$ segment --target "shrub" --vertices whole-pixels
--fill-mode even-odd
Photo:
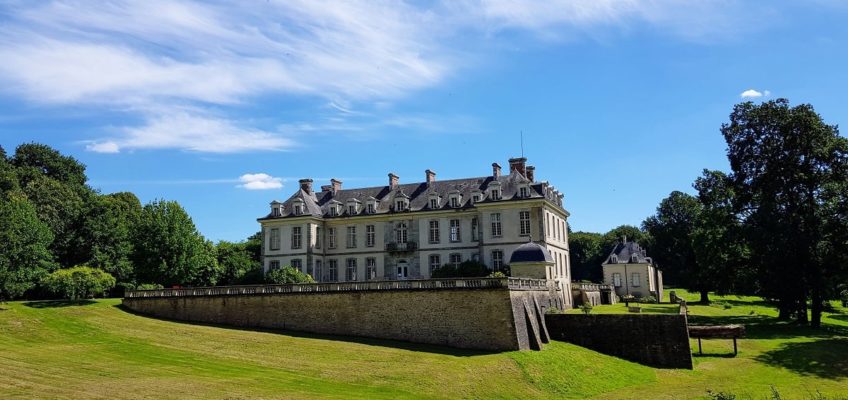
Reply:
[[[282,268],[270,271],[265,277],[266,283],[277,284],[307,283],[311,283],[314,282],[313,278],[309,275],[303,273],[297,269],[290,266],[287,266]]]
[[[498,271],[490,273],[487,277],[490,278],[507,278],[508,276],[502,272]]]
[[[159,284],[149,283],[142,283],[144,284],[139,284],[134,288],[137,290],[154,290],[161,289],[165,288],[163,286]]]
[[[67,269],[62,269],[55,271],[47,276],[41,283],[47,290],[55,295],[72,300],[88,298],[100,295],[115,286],[116,282],[115,278],[109,274],[101,270],[92,268],[85,266],[79,266]]]
[[[564,312],[558,308],[556,307],[550,307],[545,310],[545,314],[563,314]]]
[[[653,296],[649,295],[649,296],[637,298],[637,302],[642,303],[656,303],[656,298]]]
[[[585,303],[580,306],[581,311],[586,315],[589,315],[592,311],[593,307],[592,305],[588,303]]]
[[[722,392],[714,392],[711,390],[707,390],[707,396],[709,399],[716,400],[734,400],[738,397],[735,394]]]

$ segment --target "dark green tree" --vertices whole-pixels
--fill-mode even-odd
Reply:
[[[832,255],[845,252],[846,243],[828,239],[838,237],[839,228],[833,228],[832,220],[845,221],[838,203],[843,202],[833,188],[844,187],[846,164],[848,160],[848,139],[840,136],[837,127],[826,124],[809,104],[791,107],[785,98],[756,105],[748,101],[735,106],[728,123],[723,124],[721,130],[728,146],[727,153],[731,166],[737,211],[744,219],[751,263],[756,270],[760,294],[777,301],[781,317],[788,317],[794,313],[799,322],[807,323],[807,300],[811,301],[811,322],[814,327],[820,326],[822,305],[828,294],[828,283],[840,276],[842,267],[834,265]]]
[[[49,228],[38,218],[35,208],[23,194],[18,192],[12,192],[0,198],[0,256],[0,299],[9,299],[21,296],[28,290],[33,288],[53,267],[52,256],[48,248],[53,238]]]
[[[254,260],[250,251],[248,250],[246,242],[236,243],[224,241],[220,241],[216,246],[217,250],[218,264],[221,270],[221,276],[218,282],[219,285],[231,285],[243,283],[245,276],[255,269],[262,268],[258,260]]]
[[[302,272],[297,269],[290,266],[287,266],[270,271],[266,276],[266,282],[273,284],[282,284],[305,283],[310,283],[314,282],[313,278],[309,275]]]
[[[135,246],[132,258],[135,266],[135,271],[138,282],[161,284],[165,286],[182,285],[211,285],[216,283],[218,269],[213,246],[200,235],[191,219],[185,211],[177,202],[160,200],[148,203],[144,206],[133,236]]]
[[[629,225],[621,225],[612,229],[603,235],[602,241],[603,253],[604,259],[625,236],[629,242],[634,241],[639,243],[644,246],[650,242],[650,236],[644,231],[635,226]]]
[[[603,243],[603,235],[597,233],[580,231],[569,234],[569,251],[571,271],[571,276],[573,281],[586,280],[598,282],[603,281],[603,273],[601,265],[608,254],[604,252]]]
[[[102,295],[116,285],[116,279],[106,272],[99,269],[92,268],[85,266],[77,266],[72,268],[56,270],[45,277],[41,283],[49,291],[57,296],[72,300],[85,299]]]
[[[40,219],[50,227],[54,240],[51,246],[51,250],[59,263],[65,267],[69,267],[85,261],[85,255],[80,253],[76,243],[79,236],[86,203],[94,199],[94,194],[86,186],[75,186],[51,178],[45,175],[33,175],[28,178],[26,185],[22,186],[24,192],[36,208]]]
[[[134,248],[132,234],[139,220],[142,208],[139,200],[134,194],[126,192],[97,196],[87,205],[82,220],[82,226],[76,239],[76,247],[86,261],[86,265],[103,270],[114,276],[121,287],[134,287],[135,280],[131,258]]]
[[[87,178],[85,174],[85,166],[74,158],[69,156],[64,156],[56,150],[46,145],[34,143],[29,143],[18,146],[11,161],[13,165],[20,169],[30,169],[35,171],[38,175],[42,175],[73,186],[80,186],[85,185]],[[35,176],[26,173],[26,177]],[[22,186],[29,182],[22,182]]]

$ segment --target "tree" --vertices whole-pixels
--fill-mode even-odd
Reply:
[[[577,231],[577,232],[569,234],[569,251],[572,280],[587,280],[597,282],[603,281],[603,273],[601,265],[607,255],[604,251],[603,245],[604,241],[602,235],[598,233]]]
[[[756,268],[759,294],[777,301],[781,317],[787,318],[794,313],[799,322],[807,323],[807,299],[811,300],[811,324],[816,327],[820,326],[822,304],[829,295],[828,283],[843,275],[844,265],[836,265],[836,254],[845,253],[847,245],[840,237],[842,228],[835,226],[834,220],[844,225],[844,195],[833,188],[844,188],[848,161],[848,139],[840,136],[836,126],[827,125],[809,104],[791,107],[785,98],[756,105],[749,101],[735,106],[728,123],[722,124],[721,131],[728,146],[727,153],[732,172],[731,179],[736,196],[735,207],[744,220],[752,267]]]
[[[84,261],[85,256],[80,253],[75,239],[80,235],[79,230],[81,224],[86,202],[93,201],[94,195],[87,187],[81,186],[76,187],[51,178],[45,175],[37,175],[29,177],[27,184],[22,186],[24,192],[36,208],[40,219],[49,226],[53,234],[54,240],[51,246],[51,250],[61,265],[68,267]]]
[[[314,282],[313,278],[309,275],[303,273],[297,269],[290,266],[287,266],[270,271],[266,276],[266,282],[273,284],[282,284],[305,283],[310,283]]]
[[[247,248],[247,243],[235,243],[224,241],[220,241],[217,245],[217,258],[221,271],[221,275],[218,284],[225,285],[230,285],[242,283],[246,275],[257,268],[261,268],[261,264],[253,259],[251,253]]]
[[[76,241],[76,246],[82,258],[86,260],[86,265],[100,269],[107,272],[113,276],[121,286],[130,287],[134,286],[135,281],[131,259],[134,247],[131,235],[137,225],[142,209],[141,204],[136,195],[126,192],[95,197],[87,206],[83,214],[81,226]]]
[[[132,259],[135,265],[136,276],[139,282],[156,283],[166,286],[181,285],[213,285],[217,280],[217,263],[214,252],[214,246],[203,238],[197,230],[191,219],[177,201],[152,201],[144,206],[133,236],[135,247]]]
[[[45,277],[41,284],[49,291],[58,296],[72,300],[84,299],[101,295],[108,290],[115,286],[116,280],[109,274],[101,270],[83,266],[78,266],[68,269],[61,269],[53,272]]]
[[[643,245],[650,241],[649,235],[644,231],[635,226],[629,225],[621,225],[614,228],[603,235],[602,247],[604,252],[603,256],[606,257],[613,249],[618,242],[624,237],[631,241],[639,242]]]
[[[692,234],[702,207],[697,198],[679,191],[675,191],[660,202],[655,215],[648,218],[643,222],[643,226],[653,239],[651,250],[652,257],[662,268],[664,276],[670,283],[681,285],[686,288],[700,293],[702,303],[709,303],[708,292],[713,289],[708,279],[707,273],[700,271],[696,262],[695,254],[692,244]]]
[[[0,299],[9,299],[21,296],[28,290],[34,287],[39,280],[53,268],[52,256],[48,248],[53,238],[48,226],[38,219],[35,208],[21,192],[14,192],[0,198],[0,262]]]
[[[486,265],[478,261],[466,260],[455,266],[452,264],[446,264],[434,269],[431,274],[432,278],[446,278],[469,277],[484,277],[489,275],[491,271]]]
[[[87,180],[85,173],[85,166],[74,158],[69,156],[64,156],[56,150],[46,145],[33,143],[18,145],[11,161],[12,164],[21,169],[31,169],[37,172],[38,175],[42,175],[73,186],[83,186]]]

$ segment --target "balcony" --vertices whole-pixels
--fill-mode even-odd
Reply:
[[[406,242],[394,242],[386,243],[386,251],[391,253],[412,252],[417,250],[417,242],[408,241]]]

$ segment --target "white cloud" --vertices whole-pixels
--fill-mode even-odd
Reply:
[[[86,145],[86,150],[99,153],[120,153],[120,148],[118,144],[114,142],[110,141],[104,142],[98,142],[90,143]]]
[[[753,89],[748,89],[741,93],[740,97],[744,99],[757,98],[765,96],[768,97],[772,93],[768,90],[764,90],[763,92]]]
[[[244,174],[238,179],[243,183],[237,186],[249,190],[260,190],[279,189],[283,187],[282,178],[274,177],[264,173],[258,173],[254,174]]]

